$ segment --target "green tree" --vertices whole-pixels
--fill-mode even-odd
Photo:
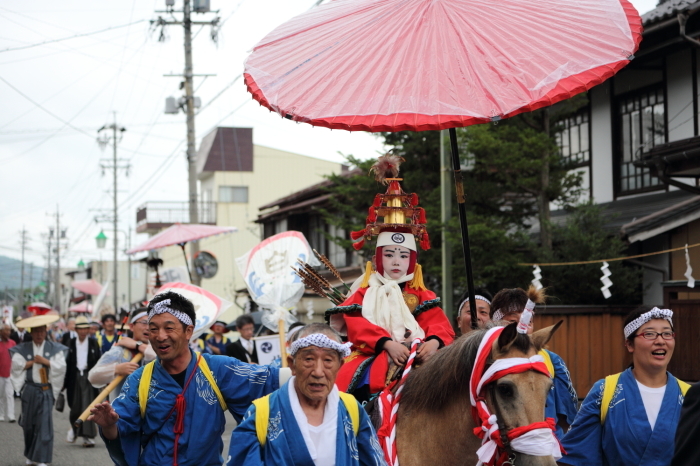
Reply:
[[[613,285],[610,289],[612,296],[606,300],[601,292],[602,262],[584,265],[556,266],[542,267],[542,284],[548,288],[548,294],[555,297],[556,304],[633,304],[642,303],[642,282],[643,272],[641,268],[624,264],[623,261],[608,262]],[[605,229],[606,218],[601,207],[589,203],[572,208],[566,225],[553,227],[554,249],[550,252],[540,253],[540,257],[547,257],[552,262],[572,262],[621,257],[627,255],[628,245],[611,231]]]

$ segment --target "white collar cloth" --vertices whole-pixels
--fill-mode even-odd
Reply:
[[[337,387],[334,386],[327,398],[324,410],[324,416],[322,424],[318,426],[311,426],[308,422],[307,418],[300,403],[295,387],[296,377],[291,377],[288,384],[288,393],[294,416],[304,439],[309,454],[314,462],[315,466],[335,465],[338,406],[340,400]]]
[[[375,272],[370,275],[369,284],[362,303],[362,316],[371,323],[387,330],[395,342],[411,341],[417,338],[424,339],[426,334],[419,325],[406,304],[399,284],[413,279],[413,273],[396,280],[392,280]],[[404,336],[409,332],[408,337]]]

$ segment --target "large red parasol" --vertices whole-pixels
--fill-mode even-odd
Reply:
[[[51,306],[43,302],[34,302],[27,306],[27,310],[35,315],[44,315],[48,313],[48,312],[52,310]]]
[[[185,244],[189,242],[194,241],[208,237],[222,234],[231,233],[238,231],[237,227],[223,227],[210,225],[196,224],[183,224],[177,223],[157,234],[144,243],[125,252],[128,256],[139,252],[156,250],[175,245],[179,245],[182,249],[185,260],[191,280],[191,275],[185,251]]]
[[[628,0],[334,0],[296,17],[272,31],[255,47],[245,64],[245,82],[253,97],[263,105],[289,119],[331,128],[368,131],[435,130],[450,128],[452,156],[472,314],[476,308],[475,303],[462,179],[454,128],[498,120],[553,104],[587,90],[612,76],[631,61],[641,40],[642,24],[638,14]]]

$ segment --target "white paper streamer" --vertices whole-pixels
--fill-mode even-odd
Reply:
[[[609,264],[604,261],[601,270],[604,276],[600,279],[604,286],[600,288],[606,300],[611,297],[611,293],[609,290],[613,283],[609,278],[611,276],[611,272],[609,270]]]
[[[687,286],[691,288],[695,288],[695,280],[692,275],[692,268],[690,264],[690,260],[688,248],[688,246],[686,243],[685,248],[685,256],[687,268],[685,273],[684,275],[688,280]]]
[[[541,280],[542,276],[540,267],[538,265],[534,265],[533,268],[533,274],[534,278],[531,282],[535,287],[538,290],[542,289],[543,287],[540,280]]]

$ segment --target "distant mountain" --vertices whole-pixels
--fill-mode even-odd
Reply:
[[[5,286],[9,289],[18,289],[20,285],[21,261],[16,259],[4,256],[0,256],[0,289],[4,290]],[[28,262],[25,262],[24,279],[24,286],[28,288],[30,285],[35,286],[43,280],[44,268],[34,264],[33,269]],[[33,272],[30,278],[30,270]]]

